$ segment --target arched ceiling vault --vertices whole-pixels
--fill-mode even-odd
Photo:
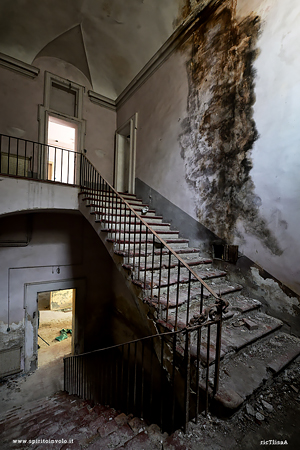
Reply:
[[[66,61],[79,68],[90,81],[95,91],[114,100],[124,89],[171,35],[179,22],[186,0],[32,0],[1,0],[0,5],[0,52],[29,64],[33,63],[39,56],[52,56]]]

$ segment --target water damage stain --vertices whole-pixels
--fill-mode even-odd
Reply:
[[[234,236],[240,236],[238,229],[240,223],[246,232],[256,236],[277,256],[282,252],[276,239],[268,228],[266,221],[260,216],[259,209],[262,200],[255,194],[255,187],[250,174],[252,168],[251,151],[258,134],[253,117],[253,105],[255,101],[254,86],[255,72],[253,66],[257,53],[256,44],[260,28],[260,19],[254,15],[249,16],[242,23],[236,24],[233,3],[228,1],[208,18],[194,33],[190,40],[192,44],[192,55],[187,64],[189,86],[188,107],[188,116],[183,123],[184,130],[180,137],[181,155],[185,163],[186,179],[196,198],[196,210],[199,221],[223,239],[232,241]],[[186,52],[186,46],[182,51]]]

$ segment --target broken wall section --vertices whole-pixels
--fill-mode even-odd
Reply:
[[[280,2],[276,0],[250,1],[238,0],[236,12],[232,1],[212,2],[221,8],[211,12],[188,40],[176,50],[118,110],[118,123],[122,124],[137,111],[139,116],[136,175],[141,182],[159,194],[220,237],[238,246],[241,253],[293,291],[300,295],[298,256],[300,251],[298,226],[299,222],[299,153],[296,147],[300,139],[298,122],[300,99],[298,72],[300,57],[296,47],[300,37],[299,17],[300,6],[296,1]],[[283,310],[295,312],[294,302],[283,295]],[[265,295],[271,303],[272,296]],[[181,230],[184,237],[190,237]]]

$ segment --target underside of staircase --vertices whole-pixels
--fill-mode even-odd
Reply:
[[[102,199],[111,194],[104,192],[96,192],[83,188],[80,194],[80,210],[93,226],[123,273],[127,281],[142,302],[147,304],[158,333],[184,329],[198,323],[202,311],[214,302],[210,289],[229,304],[223,316],[221,347],[221,359],[218,392],[213,396],[214,363],[216,356],[215,344],[211,344],[208,350],[204,340],[197,348],[197,333],[192,334],[190,351],[191,361],[195,363],[200,350],[199,388],[205,390],[205,382],[207,362],[211,369],[209,375],[209,394],[211,398],[211,407],[217,414],[227,416],[236,411],[251,394],[267,381],[271,382],[272,378],[300,354],[300,340],[294,336],[281,331],[283,322],[265,313],[261,302],[244,294],[243,285],[231,283],[227,273],[214,267],[213,260],[205,255],[200,254],[199,249],[189,247],[189,240],[181,236],[183,232],[175,230],[151,209],[133,194],[120,194],[123,198],[161,239],[178,254],[205,283],[208,288],[202,286],[198,280],[190,276],[189,271],[183,266],[178,276],[178,261],[176,256],[161,248],[160,242],[154,239],[145,229],[136,227],[136,215],[125,213],[121,203],[116,205],[112,202],[105,212],[99,205],[99,195]],[[183,345],[179,341],[175,351],[183,353]],[[188,294],[191,300],[190,305],[185,302]],[[151,258],[146,257],[153,250]],[[200,297],[203,303],[199,309]]]

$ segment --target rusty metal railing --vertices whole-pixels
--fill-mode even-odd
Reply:
[[[81,153],[76,152],[58,147],[6,135],[0,133],[0,174],[14,177],[31,179],[61,183],[73,185],[79,185],[79,177],[81,157]]]
[[[162,320],[165,326],[174,331],[192,324],[195,318],[190,316],[191,303],[197,303],[199,308],[193,310],[195,317],[202,314],[206,307],[214,301],[216,305],[225,308],[226,304],[214,291],[183,259],[171,245],[176,244],[176,240],[167,241],[161,238],[158,232],[152,229],[146,221],[147,216],[143,215],[143,207],[135,206],[126,200],[106,181],[86,158],[82,155],[80,178],[83,198],[88,201],[97,222],[101,223],[103,231],[107,231],[108,235],[107,240],[113,242],[115,252],[125,257],[123,266],[131,271],[132,281],[143,289],[143,299],[153,304],[157,309],[158,318]],[[179,314],[179,308],[181,304],[185,305],[184,310]]]
[[[124,268],[130,270],[132,281],[141,287],[143,299],[155,307],[157,329],[163,332],[166,328],[172,331],[114,347],[80,355],[76,355],[65,359],[65,383],[66,389],[85,398],[99,399],[104,403],[107,395],[116,407],[119,403],[113,393],[113,378],[108,379],[110,373],[114,374],[116,386],[121,369],[123,384],[127,383],[125,391],[127,396],[126,410],[140,411],[140,415],[145,414],[147,399],[143,397],[142,404],[138,404],[140,392],[149,392],[145,387],[151,380],[138,375],[137,369],[147,373],[148,367],[143,362],[147,351],[156,362],[160,376],[154,383],[155,393],[158,382],[162,393],[166,384],[166,399],[172,398],[172,408],[167,418],[166,428],[171,428],[181,421],[185,427],[190,417],[196,417],[203,405],[204,394],[204,410],[208,410],[209,396],[215,394],[218,389],[221,346],[222,315],[228,305],[184,260],[171,245],[176,245],[176,240],[162,239],[159,232],[152,229],[147,222],[149,210],[145,216],[140,206],[135,206],[123,198],[99,173],[83,154],[5,135],[0,135],[0,174],[10,176],[81,186],[82,193],[88,201],[97,222],[101,223],[102,230],[108,233],[107,240],[113,243],[115,252],[122,255],[124,259]],[[160,413],[160,425],[164,427],[164,410],[170,407],[161,399],[156,396],[153,405],[158,405]],[[213,364],[214,377],[213,386],[209,378],[209,367]],[[157,422],[157,408],[149,407],[151,421],[151,411],[156,411],[154,421]],[[92,360],[96,363],[97,370],[90,370]],[[114,355],[108,357],[108,366],[102,364],[107,355]],[[117,389],[118,397],[124,402],[124,396]],[[109,389],[105,389],[105,381],[111,383]],[[140,378],[145,383],[144,387],[135,383],[141,383]],[[117,354],[116,368],[113,361]],[[155,352],[149,353],[149,345]],[[126,365],[127,379],[123,369]],[[100,384],[103,392],[99,394]]]
[[[219,315],[215,317],[211,316],[204,319],[203,323],[184,330],[159,334],[107,348],[64,358],[64,389],[71,394],[75,394],[84,399],[112,407],[123,412],[142,418],[148,423],[157,423],[162,430],[170,433],[182,427],[186,433],[189,420],[193,420],[197,422],[199,414],[203,411],[208,412],[210,402],[213,398],[218,388],[218,359],[216,355],[220,352],[221,310]],[[191,352],[192,346],[196,345],[196,352]],[[193,335],[196,335],[196,342],[193,343]]]

